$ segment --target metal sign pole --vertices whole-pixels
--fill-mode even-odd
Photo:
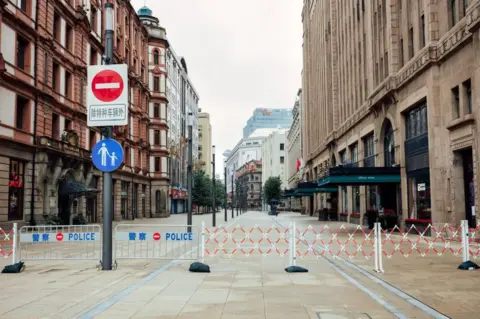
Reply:
[[[227,179],[227,175],[226,160],[224,163],[224,198],[224,206],[225,215],[224,217],[226,223],[228,218],[227,213]]]
[[[192,200],[193,196],[192,191],[192,178],[193,178],[192,174],[193,158],[192,147],[193,137],[192,133],[193,121],[193,113],[188,113],[188,151],[188,155],[187,178],[188,200],[187,226],[188,224],[187,231],[189,233],[191,233],[191,226],[193,222],[192,215],[193,214],[192,209]]]
[[[103,201],[103,234],[102,238],[103,244],[102,270],[112,270],[113,262],[113,254],[112,250],[113,232],[112,200],[113,189],[112,172],[103,172],[103,187],[102,191]],[[113,18],[113,12],[114,8],[112,3],[108,2],[105,5],[106,21],[105,42],[105,65],[113,64],[113,45],[114,41]],[[112,127],[110,126],[103,129],[103,134],[107,139],[112,138]]]
[[[212,226],[215,227],[216,227],[216,199],[215,180],[215,146],[213,146],[212,149],[213,151],[212,166],[212,206],[213,210],[212,214]]]
[[[234,196],[234,174],[232,173],[231,185],[232,187],[232,193],[231,206],[232,220],[234,217],[234,199],[237,199]]]

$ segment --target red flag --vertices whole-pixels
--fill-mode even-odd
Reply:
[[[300,159],[297,159],[296,164],[296,171],[299,172],[301,164]]]

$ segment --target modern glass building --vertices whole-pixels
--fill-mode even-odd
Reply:
[[[262,128],[289,128],[291,125],[293,120],[292,109],[274,109],[258,108],[254,110],[253,115],[247,122],[247,123],[243,130],[243,138],[246,138],[257,129]]]

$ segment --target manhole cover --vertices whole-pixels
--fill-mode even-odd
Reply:
[[[360,313],[342,312],[317,312],[317,315],[319,319],[372,319],[368,314],[364,313]]]

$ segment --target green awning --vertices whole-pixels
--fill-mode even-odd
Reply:
[[[318,186],[323,187],[321,186],[338,185],[361,185],[372,184],[395,183],[400,183],[401,180],[400,175],[372,175],[368,176],[360,175],[350,175],[346,176],[334,176],[326,177],[322,179],[318,182]]]
[[[301,197],[312,196],[317,193],[331,193],[338,192],[338,188],[336,187],[309,187],[307,188],[303,187],[285,191],[283,197]]]
[[[60,184],[59,191],[59,196],[68,196],[71,198],[78,198],[84,196],[90,196],[94,195],[99,192],[97,189],[88,188],[86,185],[76,182],[78,181],[72,180],[65,180]]]
[[[329,168],[327,174],[317,182],[318,187],[328,187],[349,186],[372,185],[376,185],[388,183],[401,183],[400,171],[400,167],[362,167],[340,166]]]

